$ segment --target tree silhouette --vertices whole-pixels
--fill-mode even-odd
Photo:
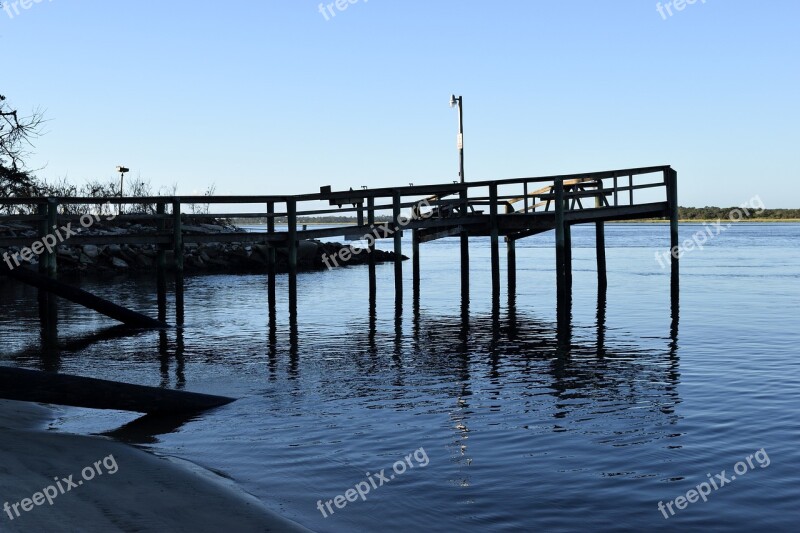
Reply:
[[[6,97],[0,94],[0,198],[7,198],[17,196],[35,196],[39,190],[35,177],[25,168],[24,159],[32,145],[31,141],[41,133],[42,119],[42,114],[35,110],[30,116],[23,117],[6,103]]]

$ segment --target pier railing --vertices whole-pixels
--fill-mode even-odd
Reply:
[[[668,165],[566,175],[380,188],[365,188],[336,191],[324,186],[316,193],[298,195],[5,198],[0,204],[8,213],[0,215],[0,225],[12,229],[0,235],[0,248],[32,247],[37,244],[31,236],[14,234],[14,222],[34,224],[41,242],[64,224],[88,227],[104,218],[137,224],[123,232],[98,223],[98,231],[70,234],[70,244],[124,244],[151,245],[156,247],[159,301],[164,301],[166,252],[173,250],[177,292],[181,310],[185,243],[214,242],[257,242],[269,245],[267,262],[270,280],[275,273],[276,248],[284,248],[289,276],[289,301],[296,303],[297,256],[300,240],[344,236],[374,235],[367,245],[372,251],[378,238],[394,240],[395,293],[402,302],[402,230],[412,231],[414,286],[417,292],[420,278],[419,243],[446,237],[460,237],[462,293],[469,291],[469,237],[488,236],[491,240],[492,281],[493,295],[499,295],[500,275],[499,237],[506,237],[509,283],[515,271],[515,240],[555,229],[559,303],[571,292],[571,225],[594,223],[597,229],[598,283],[606,286],[604,228],[605,221],[664,217],[670,220],[672,250],[678,246],[677,173]],[[228,218],[267,222],[254,231],[210,233],[199,227],[206,220]],[[306,227],[304,217],[353,215],[353,222],[331,227]],[[56,277],[56,250],[51,247],[39,255],[40,273]],[[672,254],[673,288],[677,287],[678,257]],[[370,254],[370,293],[375,291],[374,262]],[[195,205],[208,205],[209,212],[195,213]],[[274,304],[274,283],[270,284],[270,299]],[[129,213],[129,205],[143,212]],[[378,219],[391,221],[375,224]],[[277,222],[287,225],[278,229]]]

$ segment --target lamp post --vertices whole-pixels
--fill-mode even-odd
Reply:
[[[117,166],[116,171],[120,173],[120,199],[123,195],[124,175],[125,173],[129,172],[129,169],[123,166]],[[118,205],[118,214],[122,214],[122,204],[121,199]]]
[[[450,104],[451,108],[458,106],[458,117],[459,131],[457,140],[457,144],[459,152],[460,166],[460,170],[459,175],[461,184],[465,182],[464,165],[464,156],[463,133],[463,103],[462,96],[451,95]]]

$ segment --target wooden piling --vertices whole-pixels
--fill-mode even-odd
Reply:
[[[48,198],[47,217],[47,225],[48,233],[52,233],[56,231],[58,222],[58,216],[57,212],[58,206],[58,200],[55,198]],[[47,254],[47,275],[51,278],[55,279],[57,276],[57,250],[53,250],[51,253]]]
[[[287,256],[289,279],[289,302],[290,312],[296,308],[297,302],[297,270],[298,252],[297,229],[297,221],[296,200],[292,198],[286,201],[288,225],[287,244],[288,249]]]
[[[397,191],[393,191],[393,210],[392,225],[394,245],[394,266],[395,286],[396,302],[402,302],[403,286],[403,281],[402,277],[403,273],[402,264],[402,250],[400,218],[401,212],[401,194]]]
[[[598,288],[604,290],[607,286],[606,251],[605,248],[605,239],[604,222],[600,220],[595,223],[596,253]],[[595,207],[599,208],[604,206],[604,197],[603,184],[602,180],[598,180],[598,194],[595,199]]]
[[[267,202],[267,232],[271,237],[275,232],[275,221],[274,217],[275,211],[275,202]],[[267,252],[267,257],[268,273],[273,274],[275,273],[276,259],[276,255],[273,241],[269,241],[267,244],[268,247]]]
[[[673,304],[677,303],[679,287],[679,256],[678,252],[680,243],[679,238],[679,206],[677,188],[677,173],[674,169],[670,168],[665,171],[665,178],[667,186],[668,196],[668,205],[670,216],[670,241],[671,263],[671,289]]]
[[[41,241],[45,236],[51,233],[51,231],[48,227],[48,209],[49,203],[41,203],[37,205],[37,215],[41,218],[39,222],[39,227],[38,236]],[[39,258],[39,270],[40,274],[45,275],[47,274],[48,263],[51,252],[45,251]]]
[[[565,223],[564,228],[564,271],[567,291],[571,297],[572,285],[572,251],[571,230],[571,226],[569,223]]]
[[[413,292],[415,301],[419,299],[420,285],[420,245],[419,230],[415,229],[412,232],[412,251],[413,273]]]
[[[506,236],[507,260],[508,288],[509,294],[509,298],[511,298],[512,287],[516,288],[516,255],[515,240],[510,236]],[[513,213],[514,209],[511,205],[506,205],[506,212],[508,214]]]
[[[461,270],[461,288],[462,298],[469,298],[470,281],[469,264],[469,233],[465,228],[460,232]],[[468,200],[468,189],[463,189],[459,194],[461,202],[463,216],[466,216],[469,207]]]
[[[559,303],[566,299],[567,290],[566,273],[565,263],[566,259],[566,225],[564,219],[564,194],[563,179],[557,179],[555,182],[555,228],[556,262],[556,274],[557,296]]]
[[[157,252],[156,263],[157,304],[158,310],[158,316],[160,321],[166,321],[166,251],[163,245],[157,243],[156,248]],[[156,225],[158,234],[166,232],[166,222],[165,218],[166,212],[166,204],[160,201],[156,206],[156,212],[158,217]]]
[[[368,269],[370,301],[374,303],[376,296],[377,285],[376,278],[376,272],[375,257],[374,253],[375,249],[375,241],[377,238],[374,233],[375,227],[375,198],[371,196],[367,199],[367,223],[372,231],[373,239],[368,240]]]
[[[274,241],[267,241],[267,268],[268,278],[267,282],[268,294],[268,307],[270,319],[270,324],[271,328],[275,326],[276,308],[276,253]],[[274,217],[275,211],[275,202],[267,202],[267,232],[270,237],[275,233],[275,221]]]
[[[177,325],[182,325],[184,313],[184,248],[182,230],[182,225],[181,204],[180,199],[174,198],[172,204],[173,234],[173,245],[174,263],[175,291],[176,321]]]
[[[500,269],[499,246],[498,206],[498,191],[497,184],[494,183],[489,186],[490,196],[490,227],[491,249],[491,259],[492,293],[495,298],[499,297],[500,291]]]

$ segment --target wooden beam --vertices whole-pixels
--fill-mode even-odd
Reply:
[[[3,265],[0,269],[1,273],[20,282],[37,288],[98,312],[111,318],[133,327],[150,328],[162,328],[168,326],[162,322],[120,306],[81,289],[63,283],[23,267],[10,270]]]
[[[144,386],[76,376],[14,368],[2,367],[0,371],[0,398],[11,400],[53,404],[96,409],[130,411],[149,414],[164,415],[199,412],[222,406],[236,400],[232,398]]]

